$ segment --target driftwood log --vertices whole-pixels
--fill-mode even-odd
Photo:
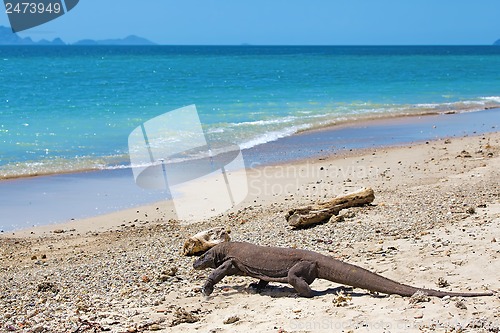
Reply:
[[[290,210],[286,217],[288,224],[294,228],[299,228],[326,221],[335,215],[338,215],[341,210],[347,208],[360,206],[371,203],[375,199],[373,189],[369,188],[363,188],[363,189],[343,195],[322,203],[302,207]]]

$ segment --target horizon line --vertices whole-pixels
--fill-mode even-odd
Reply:
[[[63,41],[63,44],[39,44],[33,40],[33,44],[0,44],[0,46],[199,46],[223,46],[246,47],[258,47],[275,46],[279,47],[281,46],[292,47],[296,46],[300,47],[305,46],[319,47],[330,46],[338,46],[343,47],[358,46],[362,47],[373,46],[398,47],[399,46],[405,47],[406,46],[500,46],[494,43],[488,44],[439,44],[435,43],[425,44],[325,44],[286,44],[288,43],[280,44],[270,44],[264,43],[260,44],[242,43],[234,44],[236,43],[228,44],[223,43],[219,44],[204,44],[200,43],[186,44],[179,44],[157,43],[149,40],[146,38],[138,37],[150,41],[152,44],[78,44],[82,41],[99,41],[97,42],[115,39],[106,39],[102,40],[89,38],[83,39],[73,43],[67,43]],[[121,38],[117,38],[116,40],[122,40]],[[57,38],[53,40],[60,39],[61,38]],[[45,41],[52,42],[47,40]]]

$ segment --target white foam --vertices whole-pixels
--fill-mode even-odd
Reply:
[[[289,127],[280,131],[275,131],[267,132],[255,138],[240,144],[240,149],[248,149],[256,146],[262,144],[278,140],[278,139],[293,135],[299,131],[304,129],[311,128],[312,125],[306,124],[302,125]]]
[[[297,119],[297,117],[293,116],[287,116],[287,117],[265,120],[260,120],[247,122],[231,123],[228,125],[237,127],[244,126],[262,126],[278,124],[289,123]]]
[[[498,103],[500,104],[500,96],[488,96],[486,97],[480,97],[480,99],[493,102]]]
[[[214,128],[207,130],[207,134],[208,134],[224,133],[225,132],[224,128],[216,127],[218,128]]]

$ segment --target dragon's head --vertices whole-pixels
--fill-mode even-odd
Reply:
[[[221,265],[223,261],[221,257],[221,251],[218,250],[221,248],[220,244],[213,247],[206,252],[193,262],[193,268],[197,270],[200,270],[208,268],[216,268]]]

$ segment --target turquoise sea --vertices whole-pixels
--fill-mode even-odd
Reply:
[[[142,46],[138,47],[70,46],[56,47],[28,46],[2,46],[0,50],[0,179],[98,169],[125,168],[129,165],[127,139],[131,131],[145,121],[179,107],[196,104],[206,135],[232,141],[245,149],[305,130],[362,118],[384,117],[399,114],[420,114],[451,111],[465,112],[500,106],[500,46],[375,46],[371,47],[311,46]]]

